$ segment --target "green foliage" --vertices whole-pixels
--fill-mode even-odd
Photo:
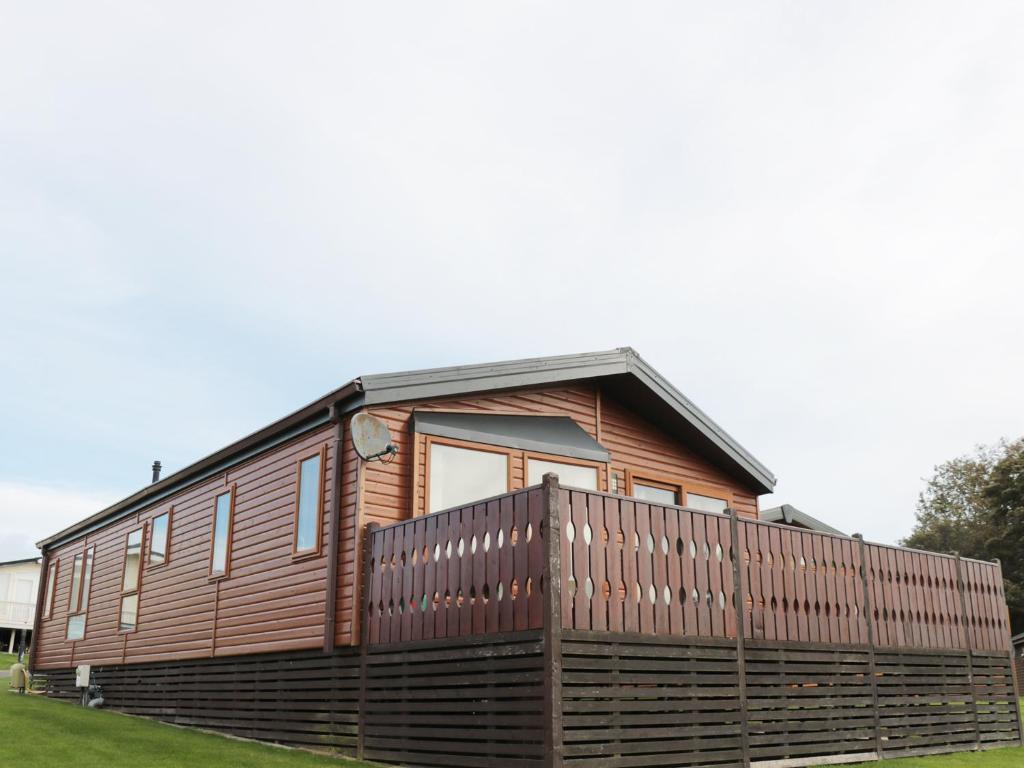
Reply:
[[[1001,441],[993,446],[976,448],[975,453],[952,459],[939,466],[919,497],[915,530],[902,543],[906,546],[942,552],[958,552],[964,556],[987,560],[1002,560],[1006,594],[1014,632],[1024,631],[1024,523],[1024,438],[1011,443]]]

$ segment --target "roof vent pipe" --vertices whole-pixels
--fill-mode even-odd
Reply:
[[[160,479],[161,467],[161,462],[158,460],[154,460],[152,467],[152,483],[156,483]]]

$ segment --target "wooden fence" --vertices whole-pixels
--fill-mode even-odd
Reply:
[[[561,571],[561,626],[570,629],[695,637],[734,638],[741,619],[744,637],[788,642],[862,644],[899,648],[1007,650],[1009,632],[999,564],[868,543],[860,539],[826,534],[587,491],[560,489]],[[539,487],[369,531],[365,557],[367,642],[374,644],[536,629],[543,626],[542,588],[546,564],[545,538],[549,523]]]
[[[540,723],[532,721],[528,749],[517,750],[500,722],[463,736],[493,757],[470,757],[428,730],[410,731],[375,756],[423,765],[425,748],[465,765],[494,765],[494,755],[522,755],[525,764],[587,768],[642,768],[666,765],[747,766],[799,766],[1022,744],[1017,693],[1009,650],[1008,620],[999,564],[874,544],[865,541],[566,487],[549,475],[544,485],[367,532],[364,554],[364,659],[384,653],[422,652],[433,640],[486,642],[497,648],[517,633],[536,633],[544,676],[522,678],[542,687]],[[419,668],[401,665],[388,673],[389,697],[412,704],[460,685],[458,663],[450,680],[423,667],[427,688],[406,692],[406,677]],[[513,702],[518,675],[511,672],[473,694]]]
[[[545,569],[545,553],[542,540],[545,517],[540,488],[533,488],[463,507],[429,515],[382,528],[369,525],[364,558],[366,640],[370,645],[413,640],[435,639],[536,629],[543,625],[541,587]]]

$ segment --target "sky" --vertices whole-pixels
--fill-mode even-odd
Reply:
[[[171,473],[361,374],[632,346],[780,478],[761,508],[787,502],[843,530],[890,543],[911,532],[917,496],[936,464],[996,440],[1024,435],[1024,46],[1024,6],[1015,2],[459,3],[149,3],[0,3],[0,560],[33,555],[36,541],[144,486],[155,458]]]

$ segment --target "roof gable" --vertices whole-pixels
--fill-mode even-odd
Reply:
[[[378,405],[405,401],[420,400],[601,378],[627,404],[642,412],[668,431],[691,442],[704,443],[705,452],[746,477],[752,486],[765,493],[774,490],[776,478],[769,470],[706,414],[680,392],[631,348],[627,347],[607,351],[365,376],[358,380],[362,395],[360,405]]]

